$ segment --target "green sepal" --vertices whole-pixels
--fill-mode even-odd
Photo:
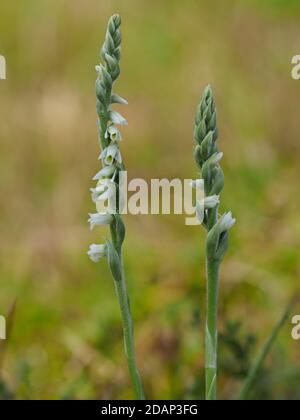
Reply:
[[[110,18],[113,20],[116,27],[117,28],[119,28],[121,24],[121,18],[119,14],[115,14]]]
[[[208,126],[209,129],[213,131],[216,129],[217,119],[217,117],[216,110],[214,110],[210,119]]]
[[[119,47],[114,50],[114,55],[117,60],[120,61],[121,57],[121,48]]]
[[[116,282],[121,282],[122,280],[122,269],[120,257],[117,251],[114,247],[112,243],[109,241],[107,241],[107,258],[109,267],[113,277]]]
[[[99,99],[97,97],[96,102],[96,107],[97,115],[101,118],[105,118],[106,116],[106,112],[105,105],[101,103]]]
[[[113,34],[116,30],[116,28],[115,23],[113,18],[112,16],[109,20],[108,25],[108,30],[110,34]]]
[[[207,133],[207,130],[205,121],[204,119],[195,127],[195,131],[194,136],[195,140],[199,145],[203,141]]]
[[[218,138],[219,134],[219,132],[217,126],[216,126],[213,132],[213,138],[214,142],[216,142]]]
[[[108,32],[107,31],[104,47],[106,51],[104,51],[110,55],[113,55],[115,47],[113,39],[110,33]]]
[[[200,147],[201,147],[201,151],[202,159],[205,160],[206,160],[212,155],[214,143],[213,140],[213,133],[211,130],[204,139]]]
[[[211,98],[208,102],[207,106],[204,112],[204,115],[206,119],[207,123],[209,123],[211,119],[212,115],[212,103]]]
[[[212,174],[212,170],[215,163],[215,156],[218,154],[213,154],[209,159],[204,162],[202,169],[202,176],[205,182],[205,190],[206,196],[208,196],[211,188]]]
[[[105,56],[105,62],[106,62],[108,66],[111,71],[114,71],[118,65],[118,63],[116,59],[112,56],[106,53]]]
[[[225,178],[224,177],[224,173],[220,166],[219,166],[213,169],[213,180],[212,185],[213,183],[211,190],[209,191],[209,195],[219,195],[223,189],[224,187]]]
[[[95,84],[96,90],[96,96],[99,101],[104,105],[106,105],[106,92],[100,79],[98,78],[96,81],[96,86]]]
[[[121,32],[120,30],[116,30],[113,37],[115,46],[115,48],[118,48],[121,44]]]
[[[218,246],[216,250],[215,258],[220,262],[223,260],[228,249],[228,240],[229,236],[228,231],[224,231],[219,237],[219,241]]]
[[[100,67],[100,69],[102,78],[102,82],[103,82],[105,87],[107,90],[111,89],[113,81],[112,83],[112,80],[111,75],[109,73],[102,64]]]
[[[198,164],[199,168],[201,168],[203,161],[202,162],[201,151],[201,147],[197,144],[194,149],[194,154],[193,152],[195,162]]]
[[[208,233],[206,244],[206,248],[207,258],[210,261],[215,261],[216,259],[216,253],[218,248],[219,242],[219,229],[218,222],[217,224],[213,226],[211,230]]]

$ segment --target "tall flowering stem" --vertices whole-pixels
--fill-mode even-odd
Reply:
[[[121,313],[123,326],[125,350],[130,375],[136,398],[141,400],[145,399],[141,378],[137,367],[134,344],[134,333],[123,263],[122,246],[125,236],[125,227],[121,217],[119,205],[121,192],[120,183],[120,172],[124,170],[124,166],[119,146],[122,136],[117,126],[127,125],[125,118],[112,108],[112,104],[127,104],[126,100],[113,92],[114,83],[120,74],[121,42],[121,34],[120,30],[121,20],[120,15],[115,15],[110,18],[104,44],[101,50],[101,63],[95,67],[98,74],[96,82],[96,106],[98,118],[99,138],[101,152],[99,158],[102,163],[102,168],[93,178],[97,183],[96,188],[91,188],[92,198],[96,206],[96,213],[90,214],[89,221],[91,228],[102,225],[109,225],[112,239],[103,244],[91,244],[88,254],[93,262],[98,262],[101,257],[106,257],[114,282]]]
[[[204,215],[203,224],[207,231],[206,252],[207,301],[207,309],[205,339],[205,364],[206,400],[217,400],[217,362],[218,340],[218,302],[220,266],[228,247],[228,232],[235,222],[230,212],[220,216],[218,211],[220,202],[219,198],[224,186],[224,175],[220,165],[223,154],[218,151],[217,142],[218,136],[216,108],[211,87],[209,85],[204,91],[197,109],[195,123],[194,138],[196,143],[194,151],[194,158],[204,181],[204,189],[205,197],[203,201],[204,209]]]

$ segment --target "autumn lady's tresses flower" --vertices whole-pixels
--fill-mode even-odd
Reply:
[[[120,164],[122,163],[122,159],[120,151],[118,145],[114,143],[111,143],[109,146],[102,151],[99,157],[99,159],[102,159],[106,165],[111,165],[115,162],[119,163]]]
[[[195,143],[194,154],[194,158],[203,178],[205,198],[197,202],[196,209],[196,213],[199,221],[202,222],[207,231],[206,251],[207,281],[207,312],[205,340],[206,399],[211,400],[216,399],[217,381],[217,338],[218,334],[217,323],[218,294],[219,284],[219,274],[220,266],[228,247],[228,232],[234,224],[235,220],[230,212],[222,216],[219,216],[220,195],[224,186],[224,174],[220,166],[220,162],[224,154],[218,151],[217,142],[218,137],[217,120],[217,114],[212,90],[209,85],[204,91],[197,109],[195,121],[194,134]]]
[[[116,184],[110,179],[100,179],[96,187],[97,188],[92,188],[90,189],[92,198],[92,200],[95,204],[98,201],[105,201],[114,196],[116,196]]]
[[[107,177],[108,178],[112,176],[115,172],[116,171],[116,167],[113,165],[109,165],[111,166],[106,166],[101,169],[93,178],[93,180],[100,180]]]
[[[94,262],[98,262],[102,257],[106,257],[107,255],[107,245],[103,244],[91,244],[89,250],[87,253],[92,261]]]
[[[128,125],[127,121],[121,114],[116,111],[111,110],[109,114],[109,118],[112,122],[112,123],[125,126],[126,125]]]
[[[144,393],[141,379],[136,364],[134,345],[133,327],[127,290],[122,253],[122,247],[125,236],[125,226],[120,214],[121,180],[120,172],[124,170],[124,165],[119,147],[122,137],[117,125],[123,126],[127,125],[126,119],[118,112],[113,109],[113,104],[127,105],[127,100],[113,92],[114,84],[120,73],[121,43],[121,33],[120,28],[121,20],[119,15],[115,15],[110,18],[104,43],[101,50],[101,57],[102,63],[96,66],[98,77],[96,81],[96,107],[98,120],[99,140],[101,151],[99,158],[103,166],[93,178],[94,181],[98,181],[96,187],[91,188],[92,199],[96,206],[97,213],[90,213],[88,221],[91,229],[101,225],[110,225],[111,240],[106,241],[106,245],[92,244],[88,252],[89,257],[95,262],[99,261],[101,257],[106,256],[107,260],[114,282],[122,317],[126,355],[129,370],[135,393],[136,399],[144,399]]]
[[[92,230],[95,226],[101,226],[108,225],[113,222],[113,217],[111,214],[103,213],[91,213],[90,212],[88,221],[90,225],[90,229]]]
[[[217,222],[209,232],[207,237],[207,241],[206,245],[207,255],[213,255],[215,261],[222,261],[227,250],[228,246],[228,233],[236,221],[232,216],[232,212],[228,212],[219,218]]]
[[[221,217],[219,222],[220,226],[220,233],[222,233],[229,230],[235,224],[236,220],[236,219],[232,217],[232,212],[227,212],[229,213],[226,213]]]

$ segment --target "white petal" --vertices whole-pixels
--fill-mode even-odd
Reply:
[[[237,220],[232,217],[232,213],[231,212],[227,212],[229,213],[224,214],[220,222],[220,227],[222,232],[228,231],[235,223],[236,221]]]
[[[104,177],[108,177],[112,175],[114,173],[115,169],[115,168],[112,164],[111,166],[107,166],[101,169],[93,178],[93,180],[99,180]]]
[[[107,255],[107,246],[103,244],[97,245],[99,244],[92,244],[91,246],[90,244],[89,250],[87,253],[92,261],[94,262],[98,262],[99,261],[101,257],[103,257]]]
[[[95,226],[109,225],[112,221],[113,219],[112,215],[111,215],[107,213],[95,213],[93,214],[89,214],[90,218],[89,217],[88,222],[90,223],[90,227],[91,231]]]
[[[128,101],[120,96],[116,94],[112,94],[111,101],[113,103],[121,104],[126,105],[128,105]]]
[[[123,125],[127,125],[128,124],[126,120],[121,114],[116,111],[111,111],[110,114],[110,120],[115,124]]]
[[[219,163],[223,157],[223,152],[219,152],[214,156],[214,160],[213,158],[214,163]]]
[[[203,190],[204,188],[204,180],[202,179],[199,179],[191,181],[190,186],[195,189],[199,189]]]
[[[115,157],[115,159],[120,165],[122,162],[122,158],[120,150],[119,149]]]

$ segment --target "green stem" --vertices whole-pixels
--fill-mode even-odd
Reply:
[[[125,276],[123,264],[121,260],[122,268],[122,281],[115,281],[116,291],[120,307],[122,319],[123,327],[124,338],[125,354],[127,359],[128,367],[131,379],[135,394],[137,400],[145,400],[145,398],[142,381],[137,367],[135,352],[134,339],[134,332],[129,300],[127,292]]]
[[[205,345],[205,361],[206,383],[206,400],[217,400],[217,361],[218,339],[218,300],[219,278],[219,262],[214,260],[207,259],[207,317],[206,322]]]

